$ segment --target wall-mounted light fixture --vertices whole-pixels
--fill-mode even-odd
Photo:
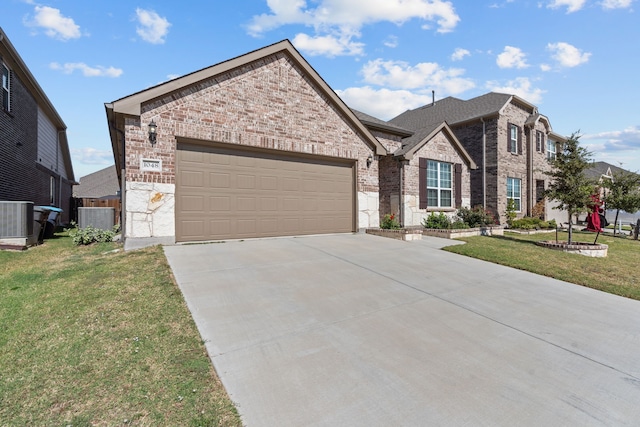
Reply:
[[[370,154],[366,161],[367,167],[369,168],[373,162],[373,156],[371,155]]]
[[[153,147],[154,144],[155,146],[156,141],[157,131],[157,126],[153,119],[152,120],[148,125],[148,132],[149,140]]]

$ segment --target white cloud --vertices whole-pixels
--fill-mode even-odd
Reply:
[[[549,8],[555,9],[563,7],[567,7],[567,13],[572,13],[581,10],[584,6],[586,0],[553,0],[546,6]]]
[[[506,84],[501,84],[496,81],[491,81],[487,82],[486,87],[490,90],[496,92],[516,95],[531,103],[536,104],[540,103],[542,99],[542,95],[547,91],[538,88],[534,88],[530,80],[524,77],[520,77],[513,80],[506,82]]]
[[[607,10],[616,9],[622,9],[631,7],[631,5],[633,0],[603,0],[600,4],[602,5],[603,9]]]
[[[621,151],[632,150],[637,152],[640,151],[640,126],[632,126],[634,127],[629,127],[621,131],[610,131],[592,134],[583,135],[581,139],[590,140],[603,140],[602,149],[608,151]]]
[[[167,19],[158,15],[155,11],[138,8],[136,10],[136,14],[139,25],[136,30],[137,33],[143,40],[153,44],[163,44],[169,28],[171,25]]]
[[[398,37],[393,35],[391,35],[382,43],[386,46],[390,48],[394,48],[398,46]]]
[[[496,61],[497,65],[501,68],[517,68],[519,69],[526,68],[529,66],[526,62],[526,54],[524,54],[520,48],[509,46],[505,46],[504,51],[498,55]]]
[[[338,40],[343,46],[360,45],[357,49],[346,48],[340,51],[343,54],[360,55],[364,45],[351,41],[351,39],[360,37],[360,31],[363,26],[380,22],[391,22],[399,25],[410,20],[415,19],[437,24],[437,32],[444,33],[453,31],[460,19],[450,1],[440,0],[321,0],[313,1],[314,7],[308,7],[306,0],[266,0],[271,13],[253,16],[246,28],[249,34],[259,37],[266,32],[285,25],[303,25],[314,28],[315,36],[306,36],[306,40],[324,44]],[[337,55],[335,48],[329,49],[315,49],[318,55],[324,50],[331,55]]]
[[[572,45],[564,42],[560,42],[556,43],[549,43],[546,49],[552,52],[552,58],[556,60],[559,65],[563,67],[574,67],[582,64],[588,62],[588,61],[592,53],[583,52]]]
[[[101,66],[91,67],[83,63],[69,63],[61,64],[54,62],[50,64],[50,69],[61,71],[66,74],[70,74],[77,70],[78,70],[86,77],[108,77],[115,78],[121,76],[124,70],[113,67],[105,67]]]
[[[351,107],[383,120],[388,120],[407,110],[421,106],[431,102],[431,93],[417,93],[406,90],[375,89],[368,86],[363,87],[355,87],[336,91],[339,96]]]
[[[71,155],[73,160],[83,164],[97,165],[108,164],[112,164],[114,161],[113,152],[110,150],[99,150],[94,148],[88,147],[76,149],[71,149]]]
[[[462,60],[465,56],[470,56],[470,51],[466,49],[460,48],[456,48],[454,52],[451,56],[451,60],[454,61],[458,61]]]
[[[453,94],[459,94],[476,86],[471,79],[462,77],[465,70],[457,68],[446,69],[435,63],[419,63],[413,66],[403,61],[385,61],[381,59],[376,59],[365,64],[361,71],[366,83],[401,89],[431,89],[436,90],[440,93]]]
[[[40,27],[44,29],[47,36],[65,41],[67,40],[81,37],[80,27],[76,24],[73,19],[62,15],[59,9],[46,6],[35,6],[35,14],[32,20],[25,22],[26,25],[34,27]]]
[[[362,55],[364,44],[352,41],[350,36],[338,37],[331,35],[311,37],[306,34],[300,33],[295,36],[292,42],[298,49],[311,56],[322,55],[329,57],[348,55]]]
[[[546,72],[550,71],[553,68],[548,64],[541,64],[540,67],[541,71]]]

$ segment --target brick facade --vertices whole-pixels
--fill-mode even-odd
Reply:
[[[173,238],[175,234],[174,212],[176,177],[176,151],[179,142],[194,142],[206,145],[208,141],[225,144],[347,160],[355,165],[355,186],[358,228],[377,226],[379,222],[379,180],[377,156],[383,148],[371,135],[367,136],[357,127],[344,106],[340,106],[320,86],[317,80],[285,50],[269,54],[177,89],[140,102],[140,116],[124,115],[120,119],[126,142],[125,154],[126,184],[125,204],[127,237]],[[142,171],[140,165],[142,158],[162,160],[162,170],[157,172]],[[157,125],[157,140],[154,146],[148,140],[148,124],[153,120]],[[152,200],[162,200],[153,206]]]
[[[506,223],[507,189],[507,178],[516,178],[521,180],[521,208],[516,217],[530,216],[536,201],[536,181],[542,181],[547,189],[549,180],[545,172],[549,167],[546,157],[546,140],[549,129],[544,120],[537,120],[533,123],[526,123],[533,113],[513,103],[509,103],[502,111],[501,116],[472,122],[452,127],[456,136],[477,164],[479,168],[471,171],[471,206],[483,205],[486,197],[486,208],[492,212],[501,223]],[[521,148],[516,155],[508,150],[508,124],[513,124],[519,127],[521,135]],[[536,131],[543,132],[544,140],[542,150],[538,151],[536,145]],[[483,164],[483,133],[485,138],[485,151]],[[486,195],[483,190],[483,175],[485,175]]]
[[[207,80],[144,105],[140,118],[127,117],[125,128],[127,181],[175,184],[175,154],[178,137],[309,154],[351,159],[357,162],[357,191],[378,192],[377,161],[368,167],[365,160],[372,154],[372,149],[336,108],[284,53],[279,53]],[[156,158],[162,160],[163,172],[140,172],[140,158]],[[147,125],[152,119],[157,125],[157,143],[151,147],[147,134]]]

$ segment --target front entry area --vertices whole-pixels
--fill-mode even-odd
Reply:
[[[356,209],[354,167],[353,161],[313,156],[305,156],[264,149],[248,149],[222,144],[178,142],[176,162],[176,242],[199,241],[351,232],[356,230]]]

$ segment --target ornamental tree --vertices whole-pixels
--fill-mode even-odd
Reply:
[[[640,210],[640,174],[627,171],[618,171],[613,174],[612,179],[605,179],[602,184],[607,190],[605,194],[604,200],[606,208],[616,211],[614,226],[614,236],[616,232],[616,225],[620,210],[630,213],[634,213]]]
[[[568,214],[568,243],[572,244],[572,221],[574,216],[586,211],[588,206],[591,201],[590,197],[593,191],[594,183],[585,176],[585,170],[592,165],[592,153],[578,144],[580,136],[577,132],[572,134],[565,144],[563,149],[551,163],[552,169],[546,173],[551,179],[551,183],[545,193],[549,199],[559,202],[555,209],[566,210]]]

